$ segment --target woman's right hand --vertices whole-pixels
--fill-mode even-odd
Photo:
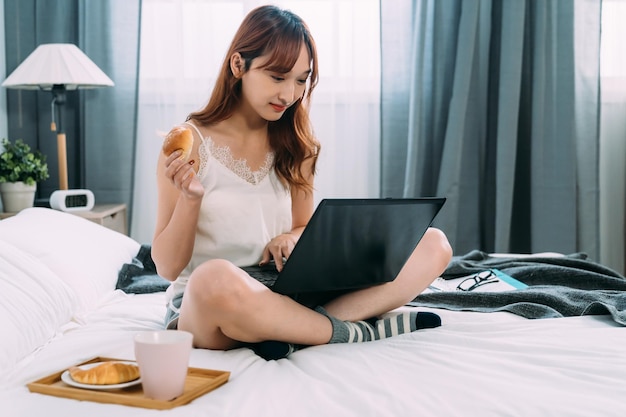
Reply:
[[[193,159],[188,162],[181,160],[182,150],[177,150],[167,157],[165,161],[165,175],[178,190],[186,197],[190,199],[201,199],[204,195],[204,188],[198,178],[194,169],[195,162]]]

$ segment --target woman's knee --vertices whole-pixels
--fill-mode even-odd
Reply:
[[[239,275],[238,268],[228,261],[219,259],[207,261],[197,267],[192,273],[189,279],[185,293],[185,298],[192,298],[201,305],[205,306],[209,306],[213,309],[227,310],[235,308],[242,303],[246,293],[247,287]]]
[[[441,265],[441,268],[445,268],[449,263],[453,255],[453,250],[444,232],[437,228],[429,227],[425,233],[419,245],[421,249],[426,251],[438,265]]]

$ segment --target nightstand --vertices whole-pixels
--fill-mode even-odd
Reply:
[[[69,212],[67,213],[82,217],[89,220],[115,231],[128,235],[127,224],[126,204],[96,204],[92,210],[88,211],[81,211]],[[0,220],[15,215],[15,213],[0,212]]]
[[[87,219],[108,228],[126,235],[128,235],[127,226],[126,204],[96,204],[92,210],[88,211],[84,211],[70,212],[70,213]]]

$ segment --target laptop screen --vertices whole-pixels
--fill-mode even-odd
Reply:
[[[422,198],[418,199],[326,199],[321,201],[304,231],[273,288],[277,292],[288,295],[305,292],[334,291],[361,288],[390,281],[394,279],[445,202],[445,198]]]

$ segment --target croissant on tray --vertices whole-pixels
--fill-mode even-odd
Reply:
[[[123,383],[135,380],[140,376],[138,366],[131,364],[113,361],[109,361],[88,369],[82,369],[78,367],[73,367],[69,369],[69,374],[74,381],[85,384],[98,385],[106,385]]]

